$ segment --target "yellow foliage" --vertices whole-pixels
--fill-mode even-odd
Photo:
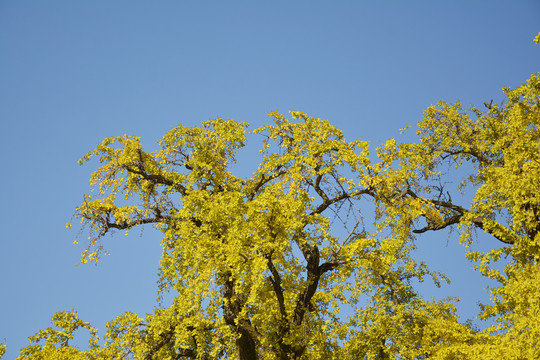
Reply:
[[[17,359],[179,359],[531,359],[540,357],[540,176],[540,77],[534,74],[517,89],[502,89],[508,100],[504,106],[486,102],[485,111],[442,102],[428,108],[417,128],[418,142],[399,144],[392,138],[376,150],[377,160],[371,160],[367,141],[347,141],[342,132],[328,122],[291,110],[292,120],[277,112],[271,112],[272,123],[249,132],[247,124],[218,118],[193,128],[178,126],[163,136],[158,152],[144,152],[138,136],[109,137],[81,159],[81,163],[96,157],[100,164],[89,180],[95,190],[75,211],[91,234],[81,261],[97,262],[104,251],[102,240],[105,234],[150,224],[163,233],[163,251],[159,267],[159,290],[177,295],[169,308],[158,307],[143,318],[130,312],[107,323],[105,336],[99,340],[96,330],[71,311],[53,315],[53,326],[38,332]],[[413,283],[430,278],[438,285],[448,279],[412,257],[415,237],[424,232],[456,228],[464,245],[472,243],[475,228],[490,234],[501,247],[488,253],[469,252],[469,258],[481,273],[501,284],[491,290],[492,303],[482,305],[480,317],[493,320],[493,325],[481,330],[458,320],[453,299],[426,301],[413,289]],[[261,151],[263,159],[250,178],[242,178],[232,174],[237,152],[252,133],[262,137]],[[81,327],[91,332],[87,350],[72,347],[73,332]],[[466,174],[458,190],[444,186],[453,167]],[[361,209],[374,209],[374,224],[365,224]],[[474,194],[469,205],[462,203],[460,190]],[[504,260],[504,271],[493,265]]]

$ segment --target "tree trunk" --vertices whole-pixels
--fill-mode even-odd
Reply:
[[[241,360],[257,360],[258,356],[255,343],[251,336],[246,332],[239,329],[240,337],[236,340],[236,344],[238,348],[239,358]]]

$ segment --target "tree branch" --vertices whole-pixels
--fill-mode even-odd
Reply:
[[[287,172],[284,170],[278,170],[282,167],[280,165],[276,167],[275,171],[278,171],[267,177],[266,178],[264,174],[261,174],[261,178],[249,195],[248,197],[248,201],[254,200],[253,199],[259,190],[261,188],[266,184],[274,179],[275,179],[280,176],[285,174]]]
[[[369,189],[363,189],[365,190],[361,190],[351,193],[352,194],[344,193],[343,193],[331,199],[328,199],[319,205],[315,210],[310,213],[310,215],[319,214],[323,212],[325,210],[331,205],[339,201],[355,197],[359,195],[367,194],[371,195],[374,193]]]
[[[432,199],[424,199],[425,201],[437,206],[453,210],[457,212],[455,215],[448,217],[441,223],[430,223],[428,220],[428,226],[418,229],[412,231],[415,233],[423,233],[427,231],[434,231],[442,229],[454,224],[458,224],[464,216],[470,212],[470,211],[460,206],[454,204],[450,202]],[[476,216],[471,220],[474,225],[503,243],[510,245],[514,244],[515,240],[498,235],[498,233],[513,233],[511,230],[499,223],[492,227],[486,225],[486,220],[480,216]],[[409,189],[406,193],[415,198],[419,198],[414,192]]]
[[[271,256],[267,256],[267,265],[269,269],[272,274],[269,278],[271,282],[278,301],[278,304],[283,321],[287,319],[287,314],[285,308],[283,290],[281,286],[281,277],[279,274],[272,261]]]
[[[458,151],[448,151],[447,150],[446,155],[440,157],[444,160],[449,156],[457,155],[461,154],[470,155],[477,159],[479,161],[486,164],[492,164],[492,161],[483,154],[477,151],[473,150],[462,150]]]
[[[178,184],[174,184],[174,182],[160,174],[149,174],[145,172],[140,165],[138,170],[130,166],[126,165],[123,167],[129,172],[140,176],[144,179],[151,182],[155,185],[164,185],[174,187],[181,195],[186,196],[186,188],[182,185]]]
[[[165,221],[171,221],[173,217],[167,216],[159,216],[159,217],[139,219],[127,222],[127,221],[122,222],[124,223],[112,223],[108,221],[105,224],[106,228],[113,228],[121,230],[128,229],[129,229],[135,226],[144,224],[153,223],[157,223]]]
[[[241,299],[236,293],[234,287],[234,281],[232,278],[232,274],[230,271],[226,271],[222,276],[224,280],[224,287],[223,291],[224,301],[224,319],[226,324],[234,328],[240,335],[236,340],[236,345],[238,349],[239,356],[239,360],[258,360],[257,345],[259,343],[258,334],[251,324],[249,320],[238,318],[243,305]]]

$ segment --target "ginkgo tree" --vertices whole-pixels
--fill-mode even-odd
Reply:
[[[171,129],[159,142],[159,151],[144,151],[137,136],[109,137],[81,159],[81,164],[95,158],[100,164],[89,180],[93,188],[75,212],[91,235],[80,261],[98,262],[105,250],[104,235],[116,231],[129,231],[140,226],[154,226],[162,235],[158,293],[172,293],[172,304],[143,315],[124,313],[108,323],[103,335],[72,311],[54,314],[52,326],[30,337],[32,344],[22,350],[18,359],[424,359],[540,359],[540,77],[534,74],[517,89],[502,89],[508,100],[502,105],[487,103],[481,108],[463,109],[460,103],[429,106],[417,128],[418,142],[397,144],[393,138],[370,155],[368,142],[346,140],[342,132],[328,122],[291,110],[291,120],[277,112],[270,112],[271,124],[249,131],[248,124],[218,118],[193,128],[181,126]],[[425,301],[414,287],[418,281],[431,280],[437,285],[448,280],[413,256],[414,239],[424,232],[456,228],[465,247],[475,240],[474,232],[479,229],[493,238],[495,250],[484,253],[469,251],[468,256],[482,274],[500,285],[491,289],[492,303],[481,305],[480,318],[493,320],[484,330],[459,321],[452,299]],[[249,138],[261,139],[261,161],[257,170],[245,179],[234,174],[235,157]],[[69,343],[79,328],[86,328],[90,334],[88,348],[80,349]],[[444,185],[458,173],[468,173],[457,190]],[[472,200],[466,202],[462,192],[472,193]]]
[[[464,342],[454,342],[437,350],[434,358],[453,359],[469,358],[496,359],[527,359],[540,358],[540,100],[540,77],[534,73],[525,83],[515,89],[503,88],[507,99],[504,105],[499,106],[490,102],[484,104],[485,112],[473,106],[466,112],[459,102],[454,104],[440,103],[427,109],[417,131],[419,142],[397,145],[391,140],[379,154],[385,163],[399,166],[386,166],[385,187],[378,187],[388,195],[379,194],[376,198],[381,212],[392,224],[394,231],[411,231],[416,234],[456,227],[460,233],[459,241],[466,245],[473,242],[475,229],[489,234],[499,246],[488,252],[469,251],[467,256],[481,274],[499,283],[490,290],[492,304],[481,304],[480,319],[492,319],[494,324],[475,334]],[[467,188],[473,190],[473,198],[467,206],[456,194],[452,195],[445,187],[453,168],[466,174],[458,188],[463,193]]]

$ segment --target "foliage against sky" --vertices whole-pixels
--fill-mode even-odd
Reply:
[[[86,182],[94,164],[77,169],[75,160],[105,136],[127,133],[140,135],[146,151],[155,150],[151,142],[177,123],[197,127],[203,119],[219,116],[251,122],[251,130],[267,122],[263,112],[273,109],[299,109],[330,121],[344,131],[348,140],[357,139],[369,140],[374,147],[389,137],[397,137],[399,127],[417,122],[426,106],[440,99],[480,104],[492,98],[499,104],[504,98],[497,90],[504,85],[516,86],[538,67],[537,51],[530,47],[530,34],[537,30],[538,2],[513,3],[472,2],[353,5],[345,2],[338,6],[280,4],[213,6],[130,3],[68,2],[3,2],[0,6],[0,43],[1,49],[0,115],[4,126],[1,143],[4,165],[9,176],[2,177],[0,273],[4,274],[0,310],[0,335],[9,345],[5,358],[14,358],[20,348],[28,344],[27,336],[48,325],[52,312],[76,307],[83,318],[104,331],[104,323],[127,310],[143,314],[152,308],[155,298],[155,271],[159,255],[159,234],[149,226],[126,237],[118,236],[106,243],[111,256],[103,259],[98,266],[74,266],[81,247],[70,246],[75,232],[64,229],[64,224],[86,190]],[[461,318],[476,314],[476,301],[482,297],[484,284],[466,269],[470,266],[459,256],[455,238],[442,233],[425,232],[416,242],[425,260],[436,268],[444,268],[453,281],[438,292],[428,291],[425,295],[458,294],[464,300],[456,305]],[[248,161],[257,142],[252,140],[247,151],[240,152],[234,173],[249,176],[257,163]],[[481,236],[473,246],[490,246],[495,243]],[[24,215],[30,210],[33,215],[31,225]]]
[[[151,223],[163,233],[159,286],[162,293],[175,292],[172,306],[156,309],[143,317],[127,312],[109,323],[101,343],[95,329],[71,312],[57,313],[53,318],[55,328],[49,328],[30,338],[35,344],[22,350],[21,358],[94,358],[179,359],[184,358],[297,359],[425,359],[527,359],[539,357],[540,289],[538,284],[540,252],[540,150],[540,77],[534,73],[522,86],[502,89],[507,99],[504,104],[485,103],[483,109],[442,102],[428,108],[416,131],[418,142],[397,144],[393,138],[377,149],[377,160],[370,160],[368,141],[345,141],[343,133],[328,122],[291,110],[292,122],[279,112],[270,112],[274,123],[254,130],[251,134],[262,134],[263,161],[250,178],[241,178],[228,171],[249,134],[246,123],[220,119],[206,121],[199,128],[175,127],[162,138],[157,152],[145,152],[137,136],[109,137],[81,159],[81,163],[96,157],[101,165],[90,178],[94,189],[77,209],[77,215],[92,233],[81,262],[98,261],[104,250],[102,240],[106,233]],[[475,229],[488,233],[500,246],[486,253],[470,250],[468,256],[481,274],[500,283],[491,290],[492,303],[482,304],[480,318],[493,318],[493,325],[480,329],[470,323],[459,322],[452,299],[425,301],[416,291],[413,283],[431,278],[437,285],[445,276],[429,270],[426,265],[410,256],[416,234],[450,228],[457,228],[464,246],[473,242]],[[464,166],[469,173],[458,188],[473,188],[474,196],[469,206],[462,205],[460,193],[446,186],[456,170]],[[85,326],[91,334],[87,351],[69,345],[74,330]],[[368,199],[376,206],[374,228],[362,222],[362,199]],[[342,212],[349,213],[342,223],[349,235],[339,237],[332,234],[331,221]],[[492,264],[504,258],[504,269]],[[346,305],[353,312],[339,314]]]

